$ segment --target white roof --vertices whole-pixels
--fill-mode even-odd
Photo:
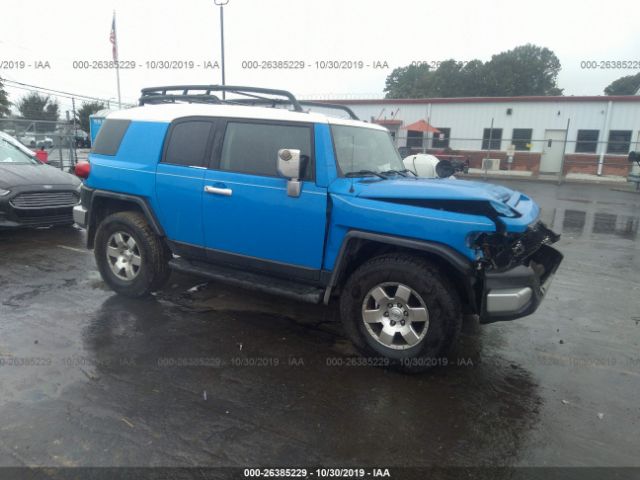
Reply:
[[[167,123],[180,118],[192,116],[204,116],[272,120],[294,122],[319,123],[364,127],[381,130],[386,130],[384,127],[366,122],[334,117],[315,112],[297,112],[279,108],[218,104],[177,103],[173,104],[149,104],[144,106],[115,111],[108,114],[106,118],[111,119],[125,119],[129,120]]]

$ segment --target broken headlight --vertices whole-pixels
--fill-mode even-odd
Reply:
[[[520,233],[496,232],[479,234],[472,239],[471,246],[480,252],[480,263],[499,271],[508,270],[518,265],[522,264],[542,246],[552,244],[558,241],[560,236],[549,229],[540,221],[527,228],[526,232]]]

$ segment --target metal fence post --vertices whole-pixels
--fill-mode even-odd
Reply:
[[[568,139],[570,122],[570,118],[568,118],[567,121],[566,131],[565,138],[563,146],[563,150],[561,158],[561,166],[558,179],[558,185],[562,185],[562,179],[564,175],[564,169],[566,150]]]

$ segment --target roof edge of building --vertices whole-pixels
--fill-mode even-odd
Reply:
[[[318,102],[337,103],[351,105],[378,104],[440,104],[449,103],[506,103],[529,102],[607,102],[611,101],[618,102],[640,102],[640,95],[623,95],[609,96],[604,95],[600,96],[526,96],[504,97],[462,97],[440,98],[409,98],[357,99],[333,100],[315,100]]]

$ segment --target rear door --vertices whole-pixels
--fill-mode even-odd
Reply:
[[[327,190],[315,184],[314,134],[312,124],[228,119],[217,135],[211,168],[205,172],[203,207],[204,231],[208,259],[264,271],[289,278],[318,280],[322,262],[327,210]],[[287,196],[287,180],[277,175],[277,151],[282,148],[299,149],[307,164],[300,197]]]
[[[158,210],[157,214],[168,238],[187,247],[195,247],[194,252],[204,248],[204,232],[202,226],[202,204],[204,176],[212,148],[215,119],[195,117],[178,119],[172,123],[166,137],[162,158],[156,170],[156,195]]]

